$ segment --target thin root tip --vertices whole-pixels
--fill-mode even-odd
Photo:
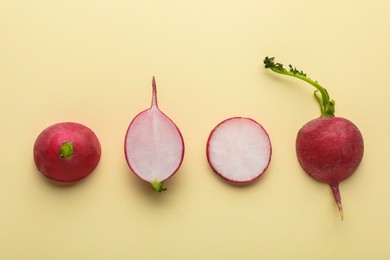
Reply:
[[[337,204],[339,211],[341,219],[342,221],[344,218],[344,214],[343,209],[341,203],[342,202],[338,202]]]
[[[330,186],[335,200],[337,204],[337,205],[340,215],[342,221],[344,218],[344,214],[341,202],[341,198],[338,184],[334,185],[332,185]]]
[[[152,107],[158,107],[157,102],[157,90],[155,77],[153,75],[152,82]]]

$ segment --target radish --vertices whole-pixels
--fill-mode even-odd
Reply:
[[[155,78],[153,76],[152,85],[152,100],[150,108],[140,113],[133,119],[128,128],[125,139],[125,155],[127,163],[133,173],[143,180],[151,183],[153,190],[159,193],[166,190],[163,186],[163,182],[177,172],[184,158],[184,143],[182,135],[180,131],[173,121],[166,116],[159,108],[157,102],[157,94]]]
[[[98,139],[92,130],[82,124],[71,122],[62,122],[50,126],[43,130],[37,138],[34,145],[33,151],[35,164],[40,172],[47,177],[58,182],[74,182],[84,178],[90,174],[96,167],[100,161],[101,153],[101,147]]]
[[[232,117],[221,122],[213,129],[208,139],[207,146],[207,159],[212,169],[223,178],[234,183],[247,183],[253,181],[261,176],[267,169],[271,159],[272,148],[268,134],[261,125],[252,119],[241,117]]]
[[[335,116],[335,102],[329,96],[328,91],[315,81],[307,77],[305,73],[296,69],[289,65],[289,70],[284,69],[282,64],[274,62],[274,58],[270,58],[266,57],[264,60],[265,68],[268,68],[277,73],[295,77],[304,81],[310,84],[316,88],[314,96],[320,105],[321,111],[321,116],[308,122],[299,130],[296,141],[296,150],[298,161],[307,174],[319,181],[328,184],[331,188],[335,200],[337,204],[341,219],[343,220],[344,216],[339,188],[339,183],[352,175],[358,167],[363,157],[364,149],[364,144],[362,135],[357,126],[347,119]]]

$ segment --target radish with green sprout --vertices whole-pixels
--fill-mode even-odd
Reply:
[[[183,160],[184,154],[184,142],[180,131],[173,121],[166,116],[159,108],[157,102],[157,94],[155,78],[153,76],[152,85],[152,100],[150,108],[140,113],[133,119],[128,128],[125,138],[125,154],[127,163],[133,173],[143,180],[150,183],[154,191],[159,193],[166,190],[163,186],[163,182],[177,172]]]
[[[50,126],[43,130],[37,138],[34,145],[33,152],[35,164],[40,172],[47,177],[58,182],[74,182],[82,179],[89,175],[96,167],[100,161],[101,153],[101,148],[99,140],[92,130],[82,124],[71,122],[62,122]]]
[[[352,175],[358,167],[363,157],[364,149],[364,144],[362,135],[357,126],[350,121],[344,118],[335,116],[335,102],[330,97],[326,89],[321,86],[318,82],[311,79],[302,71],[300,71],[290,65],[288,70],[284,68],[282,64],[274,62],[274,58],[265,57],[264,61],[265,67],[277,73],[298,78],[310,84],[316,88],[314,96],[320,105],[321,111],[321,116],[308,122],[299,130],[296,141],[296,150],[298,161],[307,174],[319,181],[327,184],[330,186],[339,210],[341,219],[345,218],[344,216],[339,188],[339,183]]]
[[[267,169],[271,159],[271,155],[272,151],[271,144],[268,134],[262,126],[253,119],[241,117],[232,117],[221,122],[213,129],[209,136],[207,143],[207,158],[211,167],[218,175],[227,180],[234,183],[246,183],[254,181],[262,175]]]

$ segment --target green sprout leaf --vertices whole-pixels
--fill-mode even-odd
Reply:
[[[335,110],[335,101],[330,98],[328,93],[326,89],[319,84],[318,82],[311,79],[301,70],[299,70],[291,65],[289,65],[289,70],[285,69],[281,63],[275,63],[274,57],[268,58],[270,57],[265,57],[263,61],[265,65],[265,68],[270,69],[274,72],[285,75],[294,77],[302,80],[310,84],[316,88],[314,92],[314,97],[318,102],[320,106],[322,116],[334,116]]]

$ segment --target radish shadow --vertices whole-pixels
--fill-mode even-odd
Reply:
[[[146,181],[142,180],[137,176],[125,165],[123,173],[129,176],[125,178],[129,185],[129,189],[135,190],[135,193],[142,194],[145,199],[149,201],[155,205],[164,205],[161,202],[169,200],[169,198],[177,196],[176,192],[178,186],[180,186],[182,171],[181,167],[176,173],[166,180],[163,183],[166,190],[159,192],[154,191],[152,185]]]

